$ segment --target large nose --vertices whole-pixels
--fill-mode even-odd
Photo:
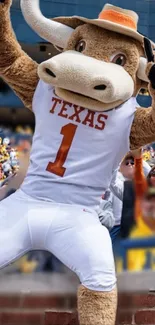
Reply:
[[[93,88],[96,90],[102,91],[106,89],[108,87],[104,84],[100,84],[102,85],[97,85]]]
[[[68,64],[63,63],[62,68],[58,61],[54,58],[49,60],[42,63],[39,67],[38,71],[40,76],[43,80],[56,86],[68,89],[72,91],[80,90],[81,94],[92,96],[97,98],[102,97],[104,93],[109,92],[112,94],[113,90],[113,86],[105,75],[103,70],[99,74],[99,69],[96,73],[94,67],[94,71],[89,71],[90,65],[86,72],[86,67],[80,66],[78,70],[76,63],[70,67]]]
[[[107,85],[103,84],[98,84],[93,87],[94,90],[103,91],[107,88]],[[55,73],[50,69],[52,68],[49,68],[45,67],[45,73],[49,76],[53,78],[56,78],[56,73]]]
[[[47,75],[53,78],[56,78],[56,74],[50,69],[49,68],[45,68],[45,73],[47,73]]]
[[[112,63],[108,63],[90,57],[74,51],[66,51],[40,64],[38,68],[38,72],[40,79],[59,88],[68,90],[85,96],[90,97],[104,103],[114,102],[116,100],[122,99],[122,93],[127,99],[133,92],[134,85],[132,79],[126,71],[121,67]]]

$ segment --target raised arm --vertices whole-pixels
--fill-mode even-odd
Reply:
[[[130,137],[130,144],[131,150],[134,150],[144,146],[144,145],[149,144],[155,141],[155,69],[154,56],[151,45],[150,41],[146,39],[144,39],[144,43],[146,55],[148,60],[148,66],[147,64],[146,74],[149,80],[150,80],[149,85],[149,91],[152,98],[152,106],[148,108],[137,108],[131,130]]]
[[[133,150],[137,149],[146,145],[146,144],[150,144],[155,141],[155,104],[153,99],[152,106],[153,107],[147,108],[138,108],[135,114],[135,115],[130,135],[130,149]],[[155,96],[155,90],[153,91],[154,93],[154,98]]]
[[[30,58],[21,48],[21,47],[16,39],[15,35],[12,28],[10,18],[10,7],[13,0],[0,0],[0,75],[13,90],[22,101],[27,108],[31,109],[33,95],[36,88],[38,82],[37,67],[38,67],[37,63]]]
[[[135,190],[136,197],[141,198],[142,198],[147,188],[147,181],[144,173],[143,162],[142,151],[141,149],[134,151],[135,168],[134,178]]]

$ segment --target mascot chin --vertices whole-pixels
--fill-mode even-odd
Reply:
[[[95,209],[100,203],[100,197],[110,185],[113,172],[127,152],[155,141],[155,68],[153,50],[154,44],[137,32],[138,15],[134,12],[106,4],[102,11],[97,19],[89,19],[77,16],[48,19],[43,16],[39,8],[38,0],[21,0],[21,8],[26,21],[38,35],[54,45],[60,51],[58,55],[38,65],[21,48],[15,37],[10,20],[10,12],[11,0],[0,0],[0,75],[21,99],[26,107],[34,112],[36,124],[29,166],[27,175],[20,189],[14,194],[0,203],[0,267],[4,267],[30,250],[46,250],[51,252],[73,271],[78,275],[81,284],[78,291],[78,311],[80,325],[115,325],[117,297],[115,269],[110,237],[107,228],[101,225]],[[136,96],[141,88],[148,88],[152,97],[152,106],[146,109],[137,105]]]

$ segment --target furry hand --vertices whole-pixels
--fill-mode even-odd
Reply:
[[[12,3],[12,0],[0,0],[0,12],[2,8],[4,10],[2,11],[7,11],[10,7]]]
[[[144,39],[144,46],[146,57],[148,61],[148,65],[146,71],[146,73],[153,89],[155,89],[155,62],[154,64],[155,60],[154,55],[151,43],[149,39],[145,38]]]

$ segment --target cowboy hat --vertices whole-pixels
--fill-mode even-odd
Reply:
[[[67,17],[59,17],[52,19],[54,20],[62,23],[75,29],[78,26],[84,23],[87,23],[98,26],[105,29],[112,31],[117,32],[124,35],[129,36],[137,40],[143,44],[144,36],[137,31],[137,26],[139,17],[138,16],[135,12],[130,10],[124,9],[114,6],[110,4],[106,4],[103,8],[103,9],[99,15],[98,19],[90,19],[79,16]]]

